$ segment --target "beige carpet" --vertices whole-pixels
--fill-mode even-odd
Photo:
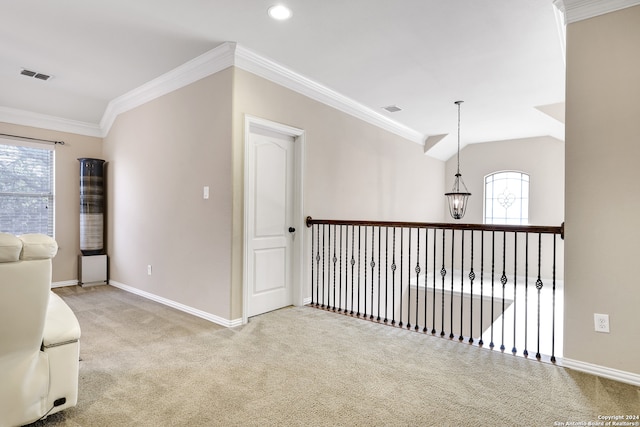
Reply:
[[[55,414],[33,426],[444,426],[553,426],[555,422],[595,422],[598,416],[640,414],[640,388],[514,356],[307,307],[287,308],[253,318],[247,325],[230,330],[109,286],[88,288],[70,287],[56,290],[74,310],[82,327],[79,399],[77,407]]]

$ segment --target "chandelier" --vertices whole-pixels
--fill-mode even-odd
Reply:
[[[463,101],[456,101],[455,103],[458,108],[458,128],[457,151],[457,172],[455,176],[454,184],[451,192],[444,193],[448,200],[449,209],[451,216],[455,219],[462,219],[465,213],[468,199],[471,194],[468,191],[462,179],[462,176],[460,172],[460,106]]]

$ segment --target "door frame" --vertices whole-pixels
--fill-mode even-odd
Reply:
[[[295,305],[299,306],[303,305],[304,270],[303,266],[305,225],[303,215],[304,200],[303,195],[304,185],[303,181],[304,171],[305,131],[300,129],[265,119],[245,114],[244,121],[244,186],[243,209],[244,213],[243,226],[243,264],[242,297],[243,301],[242,312],[242,324],[246,324],[248,320],[249,290],[248,276],[249,242],[248,226],[249,216],[247,208],[249,204],[249,184],[248,180],[249,172],[248,166],[249,162],[250,135],[252,126],[260,127],[286,136],[294,138],[294,175],[293,226],[297,231],[294,235],[292,254],[292,300]]]

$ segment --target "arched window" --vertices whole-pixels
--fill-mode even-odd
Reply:
[[[529,202],[529,175],[525,173],[514,171],[501,171],[485,176],[484,203],[484,224],[507,224],[524,225],[528,224]]]

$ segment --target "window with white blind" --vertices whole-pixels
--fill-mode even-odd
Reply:
[[[529,220],[528,216],[529,210],[529,175],[518,171],[501,171],[486,176],[485,181],[484,220],[485,224],[527,225]]]
[[[38,148],[28,146],[10,145],[0,141],[0,231],[17,235],[31,233],[41,233],[54,237],[54,149]]]

